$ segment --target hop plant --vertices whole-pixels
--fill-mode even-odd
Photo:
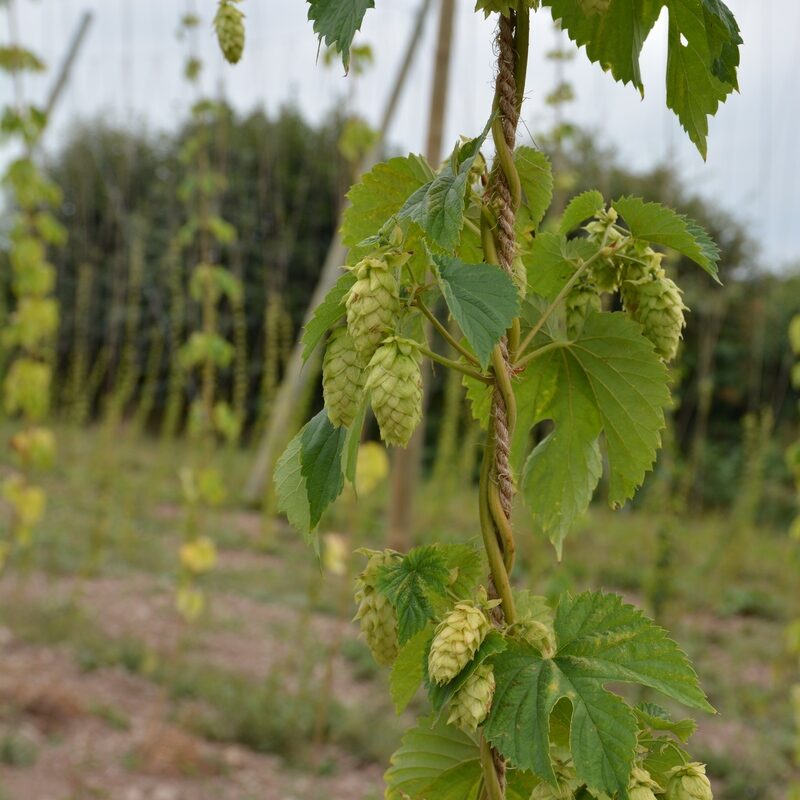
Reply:
[[[337,328],[331,333],[324,357],[322,373],[324,399],[330,421],[336,426],[348,426],[353,422],[363,391],[365,366],[363,357],[354,347],[353,341],[346,328]]]
[[[47,413],[49,406],[52,372],[50,367],[45,363],[29,358],[20,358],[15,360],[9,369],[4,382],[4,401],[5,409],[8,414],[22,413],[29,420],[38,420],[44,417]]]
[[[537,785],[532,794],[530,800],[567,800],[572,798],[580,785],[570,752],[566,748],[552,747],[551,752],[551,762],[556,779],[556,785],[544,781]]]
[[[471,661],[490,628],[490,622],[484,609],[470,602],[459,602],[436,628],[428,659],[429,676],[434,683],[441,685],[448,683]]]
[[[474,732],[477,728],[488,716],[495,690],[495,679],[491,666],[482,663],[472,674],[455,695],[451,703],[450,712],[448,723],[453,724],[467,731]]]
[[[357,579],[355,599],[358,609],[355,617],[360,623],[361,631],[372,654],[378,664],[387,666],[392,664],[398,653],[397,624],[395,611],[385,596],[376,590],[376,583],[379,569],[395,560],[390,552],[379,552],[371,556],[365,569]]]
[[[710,783],[705,772],[705,765],[698,762],[689,762],[691,763],[674,767],[667,773],[666,792],[665,792],[667,800],[713,800],[713,795]]]
[[[598,312],[602,310],[601,300],[597,287],[588,281],[583,281],[577,283],[566,297],[565,304],[567,328],[568,335],[572,340],[579,335],[588,316],[594,311]]]
[[[240,0],[221,0],[214,20],[214,24],[220,48],[226,60],[233,65],[239,62],[243,52],[245,40],[244,14],[235,4]]]
[[[631,776],[628,788],[629,796],[629,800],[656,800],[656,793],[661,793],[663,790],[652,778],[646,770],[638,766],[634,766]]]
[[[365,383],[365,389],[370,392],[372,407],[379,425],[381,437],[387,444],[405,447],[410,439],[422,416],[422,397],[423,391],[418,350],[413,342],[396,338],[389,338],[375,352],[368,366],[368,376]]]
[[[345,301],[347,312],[347,327],[355,348],[366,360],[371,357],[381,342],[394,328],[400,305],[398,284],[394,274],[394,270],[385,256],[373,257],[364,258],[355,267],[356,282],[350,289]]]
[[[657,353],[665,362],[675,358],[685,324],[684,313],[685,309],[679,288],[660,267],[635,280],[626,280],[622,287],[622,298],[624,307],[631,317],[643,326],[645,336],[654,344]]]

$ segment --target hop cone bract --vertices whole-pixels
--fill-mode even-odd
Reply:
[[[713,800],[713,795],[710,783],[705,773],[705,765],[698,762],[691,763],[674,767],[667,773],[666,796],[667,800]]]
[[[214,20],[214,24],[220,48],[226,60],[232,64],[238,63],[243,53],[245,40],[244,13],[234,5],[239,0],[221,0]]]
[[[474,732],[477,728],[488,716],[495,690],[495,679],[491,666],[482,663],[472,674],[462,687],[457,691],[452,700],[448,722],[468,731]]]
[[[345,328],[336,328],[331,333],[323,360],[322,375],[324,399],[330,421],[336,426],[349,426],[353,421],[363,392],[364,380],[364,359],[355,349],[352,339]]]
[[[629,800],[656,800],[656,794],[663,791],[646,770],[638,766],[634,766],[630,779],[628,788]]]
[[[370,392],[371,404],[380,428],[381,437],[388,445],[406,446],[422,416],[422,396],[423,392],[418,349],[410,342],[393,338],[388,340],[376,350],[369,364],[365,388]]]
[[[471,661],[490,628],[490,622],[484,610],[470,602],[459,602],[436,628],[428,659],[429,676],[434,683],[441,685],[448,683]]]
[[[379,568],[392,562],[393,556],[389,553],[382,552],[374,555],[370,558],[365,569],[356,581],[356,591],[355,598],[358,608],[355,618],[360,622],[361,631],[370,650],[377,663],[386,666],[391,665],[398,654],[397,628],[395,611],[385,596],[378,592],[375,585]]]
[[[566,748],[552,747],[551,752],[551,761],[556,780],[555,786],[545,781],[538,784],[531,795],[531,800],[571,800],[580,785],[573,763],[571,753]]]
[[[370,358],[384,338],[393,332],[399,309],[399,289],[393,270],[385,257],[367,257],[355,266],[356,283],[350,288],[345,301],[347,312],[347,326],[355,348],[366,359]]]

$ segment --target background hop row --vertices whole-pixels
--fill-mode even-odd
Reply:
[[[428,659],[428,670],[431,681],[442,686],[455,678],[472,659],[492,626],[483,608],[471,602],[460,602],[450,611],[436,628]]]
[[[380,428],[381,438],[389,445],[406,446],[421,419],[423,390],[419,351],[413,342],[397,338],[389,338],[376,350],[369,364],[365,389],[370,392],[371,404]]]
[[[378,664],[388,666],[394,662],[398,652],[397,625],[396,614],[388,599],[375,588],[380,567],[393,563],[394,557],[390,552],[380,552],[371,556],[365,569],[357,579],[355,598],[358,609],[355,617],[360,623],[360,629],[373,656]]]

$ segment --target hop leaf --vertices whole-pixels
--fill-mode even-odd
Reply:
[[[453,609],[436,628],[428,659],[428,671],[431,681],[440,685],[447,683],[457,676],[466,665],[470,662],[489,631],[491,626],[485,611],[471,602],[457,603]]]
[[[379,425],[381,437],[387,444],[406,447],[422,416],[422,397],[423,391],[418,352],[414,343],[395,338],[386,340],[374,354],[369,364],[365,389],[370,392],[372,407]]]
[[[335,426],[349,426],[355,418],[363,391],[365,362],[362,356],[355,348],[353,341],[346,328],[336,328],[332,333],[328,342],[323,362],[322,374],[324,399],[330,421]]]
[[[244,14],[235,4],[240,0],[221,0],[214,20],[214,24],[220,48],[226,60],[233,65],[239,62],[243,52],[245,40]]]
[[[362,259],[355,267],[356,281],[348,292],[345,303],[347,311],[347,324],[349,333],[356,351],[365,359],[369,359],[383,339],[394,330],[395,325],[400,306],[398,283],[386,258],[373,256]]]
[[[487,717],[490,709],[496,686],[493,672],[491,666],[482,663],[473,673],[455,695],[451,703],[448,723],[453,724],[467,731],[474,732],[477,728]]]

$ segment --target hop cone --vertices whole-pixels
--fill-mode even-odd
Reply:
[[[346,300],[348,330],[356,349],[365,359],[369,359],[386,336],[393,332],[397,315],[399,311],[399,291],[394,272],[385,258],[369,257],[362,260],[355,268],[356,282],[349,291]]]
[[[579,335],[587,318],[591,312],[601,310],[601,300],[596,286],[587,282],[580,282],[575,285],[567,296],[565,304],[568,338],[573,339]]]
[[[453,609],[436,628],[428,659],[429,676],[434,683],[441,685],[448,683],[471,661],[490,628],[490,622],[484,610],[469,602],[460,602]]]
[[[580,785],[570,752],[563,748],[553,748],[551,752],[551,761],[556,780],[556,786],[544,781],[537,785],[532,794],[530,800],[571,800]]]
[[[245,41],[244,15],[234,4],[240,0],[221,0],[214,20],[214,24],[220,48],[226,60],[232,64],[237,64],[242,55]]]
[[[349,426],[354,419],[363,390],[364,378],[364,362],[362,357],[355,349],[346,328],[338,328],[331,332],[324,358],[322,370],[324,399],[330,421],[336,426]]]
[[[681,296],[681,290],[659,269],[636,281],[627,281],[623,284],[622,297],[624,307],[631,317],[643,326],[645,335],[654,345],[659,356],[666,361],[673,359],[676,354],[685,324],[684,314],[685,308]]]
[[[634,766],[631,776],[628,788],[629,800],[656,800],[656,792],[660,793],[664,790],[654,781],[646,770],[640,767]]]
[[[369,364],[365,387],[371,394],[371,404],[380,428],[381,437],[388,445],[406,446],[422,416],[422,382],[418,352],[412,343],[394,338],[388,340],[376,350]]]
[[[713,795],[710,783],[705,773],[705,765],[698,762],[693,762],[672,768],[667,774],[666,796],[667,800],[713,800]]]
[[[453,724],[465,730],[474,732],[477,728],[486,718],[490,710],[495,689],[495,679],[491,666],[483,664],[478,667],[464,684],[456,693],[452,701],[448,723]]]
[[[392,562],[392,554],[383,552],[372,555],[365,569],[356,581],[356,591],[355,598],[358,608],[355,618],[360,621],[361,631],[377,663],[386,666],[391,665],[398,654],[398,645],[396,629],[396,616],[394,610],[388,600],[376,590],[375,585],[379,568]]]
[[[617,215],[613,208],[600,212],[593,221],[585,226],[591,242],[599,246],[604,240],[607,246],[612,248],[620,244],[625,235],[613,226],[617,219]],[[619,286],[621,278],[621,271],[620,262],[617,256],[614,254],[598,259],[591,269],[592,280],[601,292],[615,292]]]

